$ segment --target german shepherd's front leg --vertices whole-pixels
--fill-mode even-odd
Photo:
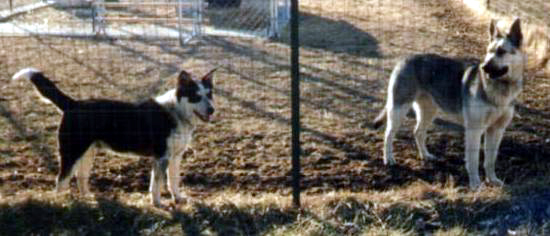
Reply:
[[[487,178],[490,184],[499,186],[503,186],[505,184],[496,176],[495,169],[495,165],[498,154],[499,147],[506,128],[511,121],[514,113],[513,108],[511,108],[500,117],[492,126],[488,128],[485,134],[484,141],[484,150],[485,156],[484,167]]]
[[[484,151],[485,155],[484,166],[486,176],[489,183],[499,186],[503,186],[504,182],[497,178],[495,171],[495,165],[497,157],[498,151],[505,129],[503,128],[489,128],[485,134],[484,141]]]
[[[481,183],[479,175],[479,158],[481,137],[482,133],[483,133],[481,129],[477,127],[470,127],[466,126],[465,135],[465,156],[466,168],[468,173],[469,179],[469,185],[471,189],[476,189],[480,187]]]

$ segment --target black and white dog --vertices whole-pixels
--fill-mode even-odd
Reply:
[[[178,75],[177,87],[153,99],[138,103],[133,103],[103,99],[75,100],[58,89],[55,84],[46,77],[38,69],[28,68],[16,73],[12,79],[26,78],[30,80],[42,96],[53,103],[62,111],[63,115],[58,131],[59,157],[60,168],[56,183],[56,190],[60,192],[68,189],[71,178],[74,174],[77,179],[77,184],[80,194],[89,194],[88,180],[93,162],[92,155],[85,155],[88,149],[95,144],[102,144],[115,151],[132,153],[144,156],[151,156],[155,158],[151,175],[150,190],[152,203],[156,206],[160,206],[160,189],[164,184],[167,175],[167,185],[173,201],[179,204],[183,199],[179,192],[180,174],[179,168],[182,156],[191,140],[196,117],[207,123],[214,112],[212,100],[213,80],[214,69],[198,80],[194,80],[189,73],[183,71]]]

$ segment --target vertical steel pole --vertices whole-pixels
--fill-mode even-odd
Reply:
[[[292,144],[292,177],[293,199],[293,203],[295,207],[300,208],[300,152],[301,154],[300,145],[300,91],[299,87],[300,79],[299,56],[299,15],[298,0],[291,0],[291,18],[290,22],[291,28],[290,36],[291,38],[291,112],[292,134],[291,140]]]
[[[278,26],[279,21],[278,14],[278,10],[279,0],[270,0],[270,27],[268,30],[268,37],[273,38],[277,38],[279,37]]]
[[[178,22],[178,35],[180,46],[184,46],[183,32],[182,21],[183,15],[182,17],[183,11],[183,0],[178,0],[178,4],[176,8],[177,12]]]

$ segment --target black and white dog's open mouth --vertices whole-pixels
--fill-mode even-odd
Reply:
[[[199,112],[195,111],[193,111],[196,116],[200,118],[203,122],[208,122],[210,120],[210,116],[208,115],[203,115]]]

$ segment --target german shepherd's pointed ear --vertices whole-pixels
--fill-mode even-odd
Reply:
[[[209,86],[210,87],[212,87],[213,83],[214,72],[219,68],[217,67],[216,67],[203,76],[201,80],[203,84],[205,84]]]
[[[497,26],[498,21],[494,19],[491,19],[489,27],[489,40],[490,42],[495,40],[497,38],[502,38],[503,36],[500,32]]]
[[[177,80],[178,87],[187,87],[190,85],[194,84],[194,82],[190,74],[184,70],[182,70],[179,75],[178,78],[178,82]]]
[[[516,48],[519,48],[521,46],[523,37],[521,29],[521,23],[519,18],[516,18],[510,27],[509,31],[507,36],[508,38]]]

